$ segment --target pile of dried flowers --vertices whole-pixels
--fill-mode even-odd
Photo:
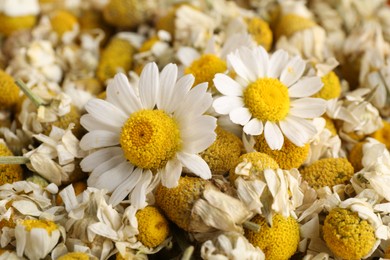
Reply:
[[[167,0],[2,0],[0,7],[0,259],[185,259],[303,259],[307,260],[379,258],[390,258],[390,8],[387,0],[370,0],[211,0],[176,1]]]

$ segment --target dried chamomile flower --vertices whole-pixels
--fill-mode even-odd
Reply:
[[[258,247],[254,247],[244,236],[238,233],[234,232],[226,232],[214,238],[203,243],[201,249],[201,255],[202,259],[211,260],[215,259],[228,260],[237,260],[241,259],[246,260],[264,260],[265,256],[263,252]]]
[[[19,97],[19,89],[15,83],[13,77],[9,75],[9,74],[2,70],[0,70],[0,84],[1,88],[0,103],[0,108],[3,109],[9,109],[13,107],[18,101]]]
[[[295,146],[304,147],[315,133],[315,127],[307,120],[321,115],[325,112],[326,100],[308,97],[321,90],[323,84],[318,76],[303,77],[306,64],[299,56],[291,58],[283,49],[269,55],[262,46],[251,49],[243,47],[228,55],[227,59],[236,75],[234,79],[224,74],[218,73],[214,79],[215,86],[223,95],[214,100],[213,107],[217,113],[229,116],[234,123],[244,126],[243,130],[247,135],[258,136],[264,132],[265,140],[271,150],[281,150],[286,136]]]
[[[325,75],[321,77],[321,80],[324,84],[323,88],[320,91],[313,95],[313,97],[316,97],[328,100],[340,97],[341,91],[341,86],[340,81],[338,77],[334,71],[331,71]]]
[[[125,73],[131,69],[133,60],[133,54],[135,51],[133,46],[131,42],[126,39],[119,37],[113,37],[102,52],[100,58],[99,64],[97,68],[96,75],[99,80],[104,83],[109,79],[114,77],[116,73],[121,72],[125,72]]]
[[[305,167],[300,171],[302,178],[310,184],[313,188],[317,189],[326,186],[332,187],[338,184],[346,184],[354,174],[354,169],[350,162],[345,158],[323,158]]]
[[[102,10],[105,21],[110,24],[117,27],[134,28],[150,19],[151,16],[155,11],[157,7],[157,1],[153,0],[140,1],[132,0],[109,0]]]
[[[382,120],[383,124],[383,127],[379,129],[370,135],[370,137],[371,137],[384,144],[385,144],[387,149],[390,149],[390,124],[388,121],[384,120]]]
[[[211,232],[217,230],[242,232],[242,225],[251,215],[249,211],[242,202],[235,198],[225,194],[220,191],[208,181],[200,178],[190,177],[181,177],[178,186],[174,188],[169,188],[159,185],[156,191],[156,203],[163,211],[167,217],[181,228],[189,232],[198,232],[202,233]]]
[[[23,180],[23,170],[20,165],[16,164],[0,164],[0,186],[6,183],[12,183]],[[11,150],[7,147],[6,143],[2,140],[0,140],[0,155],[1,157],[8,156],[13,156],[13,154]]]
[[[23,257],[19,257],[16,252],[17,251],[2,249],[0,249],[0,259],[3,260],[23,260],[27,259]]]
[[[16,224],[15,230],[16,244],[16,249],[18,257],[24,255],[28,257],[28,259],[34,259],[38,260],[46,257],[56,245],[61,237],[65,236],[65,231],[63,227],[54,222],[49,220],[27,219],[23,220],[19,220]],[[38,236],[41,239],[37,239]]]
[[[80,26],[80,32],[83,33],[89,33],[93,31],[97,31],[98,30],[103,32],[104,34],[104,38],[101,43],[106,43],[108,39],[109,39],[111,35],[113,30],[112,29],[105,21],[103,17],[103,14],[94,9],[90,8],[86,8],[84,9],[83,9],[78,19]]]
[[[52,31],[55,32],[57,38],[59,42],[69,43],[73,41],[78,34],[80,29],[79,26],[77,18],[71,13],[65,10],[56,10],[49,14],[50,23]]]
[[[220,175],[229,172],[229,170],[233,168],[242,152],[243,148],[242,141],[238,137],[231,133],[218,126],[215,131],[217,135],[216,139],[212,145],[204,151],[199,154],[206,162],[209,166],[212,174]]]
[[[261,226],[259,233],[251,230],[245,230],[245,236],[252,245],[261,249],[264,253],[266,259],[288,259],[296,252],[300,238],[298,221],[292,217],[285,217],[280,214],[275,214],[272,219],[271,225],[269,225],[265,219],[260,215],[256,215],[251,221]]]
[[[71,252],[60,256],[60,257],[57,258],[57,260],[97,260],[98,258],[92,255],[82,252]]]
[[[9,127],[5,126],[0,127],[0,136],[5,142],[14,155],[18,155],[16,156],[22,155],[23,151],[21,151],[30,145],[32,140],[31,139],[30,135],[29,135],[19,128],[17,121],[15,121],[17,120],[13,121]]]
[[[22,0],[16,1],[10,0],[6,0],[1,2],[0,7],[0,22],[2,25],[0,29],[0,33],[6,36],[8,36],[17,31],[27,29],[31,29],[35,24],[37,20],[37,16],[39,13],[39,5],[37,0]]]
[[[353,167],[355,172],[356,172],[360,171],[363,167],[362,161],[363,155],[363,145],[367,142],[363,140],[363,141],[356,143],[349,152],[348,155],[348,159],[351,164]]]
[[[72,122],[66,130],[53,126],[49,136],[42,134],[34,135],[34,137],[42,143],[36,148],[24,154],[24,156],[30,159],[28,166],[32,171],[37,173],[49,181],[59,186],[65,184],[82,179],[85,175],[79,167],[77,159],[82,158],[86,155],[79,145],[79,141],[72,132],[74,125]]]

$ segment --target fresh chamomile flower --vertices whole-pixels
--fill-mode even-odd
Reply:
[[[266,259],[274,260],[289,259],[297,250],[300,238],[298,221],[292,217],[285,217],[277,213],[272,219],[271,225],[269,225],[265,219],[260,215],[256,215],[251,221],[261,226],[259,233],[251,230],[245,230],[245,236],[252,245],[261,249],[264,253]]]
[[[88,113],[82,117],[81,123],[89,132],[81,139],[80,146],[85,150],[98,149],[83,159],[81,166],[84,171],[92,172],[88,180],[89,186],[106,189],[112,193],[110,204],[117,205],[130,193],[131,204],[140,209],[145,206],[146,195],[149,191],[148,186],[156,184],[156,178],[161,180],[163,185],[170,188],[177,186],[183,168],[206,180],[212,176],[207,164],[198,154],[210,146],[216,139],[215,129],[217,121],[214,117],[202,114],[210,107],[212,100],[211,95],[206,92],[207,85],[203,84],[191,89],[194,79],[192,75],[184,76],[177,81],[177,67],[172,64],[166,66],[160,74],[155,63],[151,63],[146,65],[141,75],[139,83],[139,98],[123,74],[117,74],[112,82],[107,86],[107,100],[93,99],[87,103],[86,108]]]
[[[284,143],[284,135],[296,146],[302,147],[306,145],[315,132],[315,128],[308,119],[319,116],[325,112],[325,100],[309,97],[320,90],[323,85],[319,77],[302,77],[306,66],[305,62],[298,56],[290,58],[286,51],[280,50],[270,55],[260,46],[253,49],[241,48],[228,55],[228,60],[237,76],[233,79],[225,74],[217,74],[214,79],[215,86],[224,95],[214,100],[213,106],[216,112],[224,115],[229,114],[230,119],[236,124],[244,125],[244,133],[251,135],[259,135],[264,132],[265,139],[271,150],[281,150]]]
[[[261,249],[252,245],[244,236],[238,233],[234,232],[226,232],[214,238],[203,243],[201,247],[201,255],[202,259],[209,260],[214,260],[218,259],[223,260],[264,260],[265,256]]]
[[[326,186],[332,187],[338,184],[346,184],[350,180],[354,173],[354,169],[350,162],[345,158],[323,158],[305,167],[300,171],[302,178],[310,184],[313,188],[317,189]]]
[[[24,255],[28,257],[28,259],[36,260],[44,258],[51,252],[58,242],[61,236],[64,236],[65,229],[53,221],[48,220],[28,219],[24,220],[19,220],[16,225],[15,229],[16,247],[17,255],[22,256]]]
[[[236,163],[241,154],[243,149],[243,145],[241,139],[240,139],[232,133],[225,130],[218,125],[215,131],[217,135],[216,139],[212,145],[204,151],[199,154],[206,162],[209,166],[212,174],[219,175],[229,172]]]

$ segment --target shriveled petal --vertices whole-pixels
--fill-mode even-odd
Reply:
[[[139,87],[139,94],[142,105],[144,109],[153,109],[156,104],[157,94],[159,90],[159,72],[156,63],[153,62],[151,63],[146,64],[140,76]]]
[[[263,131],[263,123],[259,120],[257,118],[253,118],[244,126],[243,130],[246,134],[251,135],[260,135]]]
[[[264,136],[267,143],[272,150],[280,150],[282,147],[284,142],[284,138],[282,133],[278,125],[272,122],[268,121],[267,121],[264,127]]]
[[[181,152],[177,154],[177,157],[182,164],[191,172],[204,179],[210,179],[211,177],[211,172],[209,167],[205,161],[198,155],[194,154],[190,154],[182,152]]]
[[[290,97],[298,98],[299,97],[308,97],[318,92],[323,87],[323,83],[319,77],[306,77],[301,79],[296,83],[289,87],[288,91]]]

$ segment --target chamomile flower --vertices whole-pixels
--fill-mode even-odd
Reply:
[[[304,146],[317,131],[308,119],[319,116],[325,111],[325,100],[309,97],[320,90],[323,85],[319,77],[303,77],[306,64],[299,56],[291,58],[284,50],[279,50],[270,56],[262,46],[253,49],[241,48],[228,55],[228,60],[237,76],[235,80],[224,74],[217,74],[214,79],[215,86],[224,95],[214,100],[213,106],[216,112],[224,115],[228,114],[233,123],[242,125],[245,133],[251,135],[259,135],[264,132],[265,139],[271,149],[278,150],[282,148],[285,136],[293,143],[298,146]]]
[[[216,137],[214,130],[216,126],[216,118],[202,114],[209,108],[212,102],[211,95],[206,92],[207,88],[205,83],[190,90],[194,80],[192,75],[184,76],[177,81],[177,67],[171,64],[166,66],[160,74],[155,63],[148,63],[141,74],[139,85],[139,98],[123,74],[117,74],[112,82],[107,87],[107,100],[93,99],[86,105],[87,114],[82,117],[81,123],[89,132],[82,139],[80,143],[81,148],[85,150],[98,149],[81,161],[81,166],[84,171],[92,172],[88,180],[89,186],[106,189],[112,193],[110,203],[115,205],[120,202],[130,193],[131,203],[136,207],[144,207],[147,193],[151,190],[146,187],[156,184],[160,177],[163,185],[170,188],[177,186],[183,168],[206,180],[212,176],[208,164],[197,154],[207,148],[215,141]]]

